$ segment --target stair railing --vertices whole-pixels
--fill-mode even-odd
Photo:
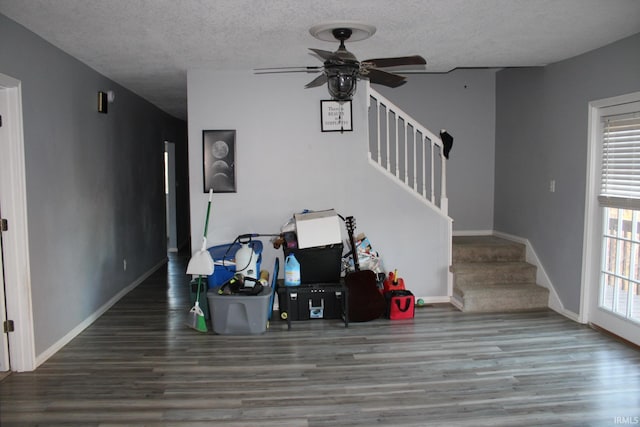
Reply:
[[[446,190],[446,159],[443,154],[443,145],[441,138],[422,126],[417,121],[368,85],[369,130],[369,161],[403,187],[445,216],[448,216],[448,200]]]

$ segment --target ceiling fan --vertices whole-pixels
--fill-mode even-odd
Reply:
[[[357,79],[367,78],[371,82],[394,88],[406,83],[406,77],[380,69],[382,68],[417,65],[426,65],[425,59],[418,55],[411,56],[370,59],[363,61],[358,61],[354,54],[348,51],[345,46],[345,41],[350,39],[354,41],[370,37],[375,31],[375,27],[369,25],[356,23],[330,23],[317,25],[310,29],[311,34],[318,39],[328,41],[336,40],[340,42],[338,49],[334,52],[313,48],[309,48],[325,63],[321,66],[261,68],[255,70],[257,74],[296,72],[323,73],[304,86],[307,88],[318,87],[327,84],[328,90],[333,99],[341,101],[351,99],[356,90]]]

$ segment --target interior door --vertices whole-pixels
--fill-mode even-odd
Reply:
[[[165,185],[166,207],[167,234],[168,248],[168,252],[178,252],[176,216],[176,189],[175,156],[175,143],[165,141]]]
[[[7,319],[6,306],[4,276],[3,250],[2,241],[2,231],[0,231],[0,337],[0,372],[10,371],[8,334],[4,332],[4,326]],[[7,100],[6,91],[0,88],[0,146],[6,147],[6,137],[4,129],[2,125],[2,116],[6,117]],[[0,218],[2,218],[2,210],[0,205]],[[2,150],[0,150],[0,156],[2,156]]]
[[[0,115],[2,115],[2,125],[0,129],[0,201],[2,216],[8,220],[8,231],[2,234],[2,258],[5,308],[7,317],[15,323],[15,330],[4,337],[9,340],[10,364],[11,371],[18,372],[34,370],[37,364],[35,349],[34,326],[31,301],[30,262],[28,244],[28,225],[26,203],[27,198],[23,119],[22,110],[22,82],[12,77],[0,73]]]
[[[1,336],[0,341],[0,372],[5,372],[10,370],[8,334],[4,332],[4,327],[0,332]],[[2,243],[0,237],[0,321],[0,325],[4,325],[7,319],[6,312],[6,306],[4,282],[4,278],[2,256]]]

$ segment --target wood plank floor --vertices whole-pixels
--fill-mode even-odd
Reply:
[[[295,323],[289,332],[284,321],[275,320],[265,334],[250,336],[223,336],[199,333],[184,326],[189,305],[185,258],[173,257],[169,265],[146,280],[73,341],[34,372],[14,374],[0,382],[0,425],[5,426],[271,426],[530,426],[612,426],[640,422],[640,351],[550,311],[515,314],[464,314],[448,306],[418,308],[414,320],[393,322],[382,319],[365,323],[351,323],[347,329],[339,320],[315,320]]]

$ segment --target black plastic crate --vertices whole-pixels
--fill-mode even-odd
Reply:
[[[301,284],[328,283],[338,283],[340,280],[342,265],[342,261],[343,243],[325,246],[301,249],[293,249],[284,247],[285,260],[290,253],[293,253],[300,265]]]
[[[296,286],[292,287],[278,287],[278,294],[279,308],[281,319],[289,321],[289,328],[291,321],[316,319],[343,319],[346,325],[348,320],[345,316],[347,304],[346,300],[347,296],[346,288],[340,283],[316,283],[318,284]]]

